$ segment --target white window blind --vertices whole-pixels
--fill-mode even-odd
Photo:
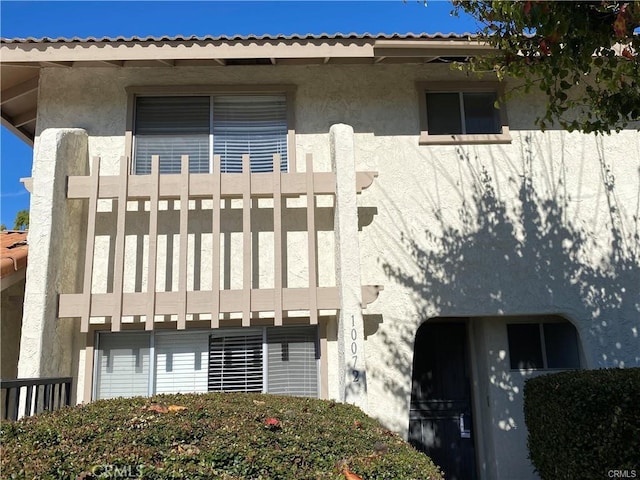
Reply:
[[[252,332],[241,330],[237,332],[222,331],[211,334],[209,340],[208,391],[263,392],[263,335],[261,330]]]
[[[181,155],[189,155],[189,168],[192,173],[205,173],[209,171],[210,113],[210,96],[198,97],[174,96],[176,97],[139,97],[136,101],[136,108],[134,150],[135,174],[149,174],[151,170],[151,155],[160,155],[160,173],[179,173],[181,169]]]
[[[287,159],[287,132],[286,101],[284,96],[219,96],[214,99],[213,124],[214,154],[220,154],[222,160],[221,171],[230,173],[242,171],[242,154],[250,154],[251,170],[255,172],[268,172],[273,171],[273,154],[281,154],[282,171],[286,171]]]
[[[268,382],[267,389],[268,393],[310,397],[318,397],[318,367],[319,351],[316,327],[300,326],[302,327],[273,327],[267,328],[267,346]]]
[[[196,393],[207,392],[208,353],[208,335],[204,332],[195,332],[191,333],[185,333],[155,334],[155,370],[156,374],[155,381],[155,393]]]
[[[97,399],[103,399],[121,397],[144,396],[149,395],[149,350],[150,338],[149,334],[127,333],[119,333],[115,334],[100,334],[99,339],[97,362],[96,395]]]
[[[160,173],[179,173],[181,168],[181,155],[190,155],[189,169],[193,173],[205,173],[210,171],[211,152],[221,155],[221,171],[227,173],[242,172],[242,154],[249,154],[251,158],[251,171],[256,172],[273,172],[273,154],[281,154],[281,171],[287,171],[287,137],[288,131],[286,95],[219,95],[214,96],[201,96],[137,97],[134,130],[134,173],[139,174],[149,174],[151,170],[151,155],[160,155]]]

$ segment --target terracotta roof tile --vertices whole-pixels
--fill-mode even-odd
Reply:
[[[27,239],[27,232],[23,231],[4,231],[0,233],[0,278],[4,278],[22,269],[26,268],[28,252]]]

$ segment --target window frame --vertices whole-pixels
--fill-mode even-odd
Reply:
[[[419,140],[419,145],[457,145],[508,144],[513,141],[509,132],[508,119],[504,97],[504,87],[502,83],[490,81],[478,82],[421,81],[416,83],[416,88],[418,92],[419,104],[420,133]],[[500,106],[498,118],[501,126],[501,132],[496,134],[429,134],[427,110],[427,93],[467,93],[469,92],[484,93],[495,93]]]
[[[132,159],[129,174],[135,174],[134,155],[134,133],[136,104],[136,97],[195,96],[255,95],[284,95],[286,102],[287,142],[287,155],[288,161],[287,172],[296,172],[295,115],[295,98],[296,86],[287,84],[279,85],[188,85],[134,86],[124,87],[127,95],[127,112],[125,138],[125,147],[126,155]]]
[[[508,363],[510,371],[515,372],[523,371],[540,372],[551,372],[579,370],[584,368],[584,363],[582,345],[579,331],[573,323],[565,318],[558,316],[552,316],[541,318],[531,317],[511,319],[505,324],[505,337],[507,340]],[[541,358],[543,363],[541,367],[523,369],[518,367],[514,369],[511,365],[511,361],[512,353],[508,338],[508,326],[524,325],[536,325],[541,351]],[[548,367],[548,355],[544,327],[550,324],[566,324],[571,326],[574,330],[576,343],[578,367]]]

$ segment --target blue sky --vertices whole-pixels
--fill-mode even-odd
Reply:
[[[120,1],[93,2],[89,1],[54,1],[0,0],[0,36],[7,38],[22,37],[68,37],[109,36],[257,34],[328,33],[362,33],[453,32],[460,33],[477,31],[475,23],[467,18],[458,18],[450,16],[451,2],[428,0],[426,4],[416,0],[362,1],[318,1],[310,2],[297,0],[283,1],[156,1],[152,2]],[[19,182],[19,178],[31,176],[32,150],[3,127],[0,138],[1,170],[0,222],[11,228],[17,211],[29,208],[29,195]]]

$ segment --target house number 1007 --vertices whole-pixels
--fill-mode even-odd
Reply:
[[[351,350],[353,362],[352,372],[353,378],[353,382],[355,383],[359,382],[360,373],[358,369],[357,370],[358,347],[356,342],[357,338],[357,331],[355,325],[355,319],[353,314],[351,317],[352,323],[351,334]]]

